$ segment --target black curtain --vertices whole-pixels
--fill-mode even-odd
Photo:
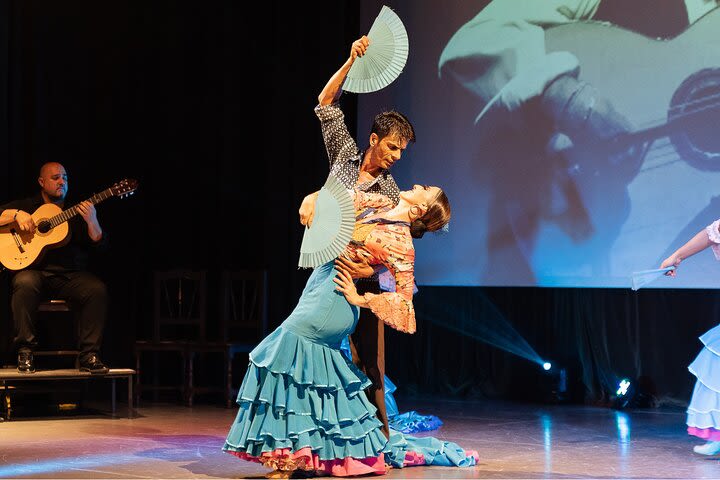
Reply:
[[[208,269],[211,282],[210,319],[217,315],[217,280],[223,269],[258,267],[269,269],[269,315],[271,327],[280,323],[293,307],[309,274],[295,267],[302,233],[296,211],[304,195],[319,188],[327,173],[327,158],[313,110],[321,87],[347,56],[351,42],[359,36],[359,1],[280,2],[275,0],[250,4],[234,1],[193,2],[168,0],[108,2],[84,0],[7,0],[0,3],[0,202],[35,193],[38,166],[49,159],[64,163],[69,173],[72,199],[81,200],[123,178],[139,179],[137,194],[125,199],[112,198],[98,206],[99,219],[110,236],[112,249],[93,266],[109,284],[113,304],[104,342],[104,359],[112,366],[131,366],[133,340],[148,335],[152,312],[152,270],[180,266]],[[421,287],[416,299],[419,332],[413,336],[387,331],[388,376],[398,384],[398,396],[416,393],[532,399],[544,397],[553,379],[521,354],[529,349],[567,369],[569,394],[576,401],[605,401],[619,377],[645,378],[660,398],[688,400],[693,381],[686,367],[701,348],[697,336],[714,325],[719,303],[713,290],[663,290]],[[0,308],[0,340],[6,352],[12,331],[8,308]],[[347,93],[342,101],[353,131],[355,127],[356,97]],[[7,290],[3,281],[0,302],[8,307]]]
[[[327,174],[327,158],[313,107],[325,82],[345,60],[358,31],[358,1],[283,2],[271,1],[252,4],[233,1],[194,2],[169,0],[105,2],[86,0],[20,0],[0,2],[1,126],[0,203],[37,192],[38,167],[47,160],[61,161],[69,171],[71,199],[79,201],[126,177],[139,180],[137,193],[125,199],[110,198],[98,207],[98,216],[111,242],[111,250],[93,266],[109,284],[112,300],[111,317],[105,334],[104,357],[110,365],[132,366],[133,339],[148,334],[152,311],[152,270],[174,267],[207,268],[211,284],[211,308],[216,308],[217,281],[223,269],[266,268],[269,272],[271,321],[277,323],[290,311],[309,273],[296,268],[302,230],[296,212],[304,195],[320,188]],[[6,347],[12,334],[9,313],[3,308],[2,346]],[[343,100],[349,119],[355,119],[356,99],[349,95]]]
[[[563,401],[611,405],[620,380],[628,377],[637,387],[635,395],[652,397],[657,405],[682,406],[689,401],[695,379],[686,368],[703,346],[697,337],[716,325],[720,306],[720,298],[714,290],[627,289],[467,287],[420,287],[415,299],[418,330],[414,338],[391,330],[387,339],[387,374],[398,386],[398,395],[415,393],[542,401]],[[567,393],[560,399],[556,394],[559,368],[566,369]],[[546,373],[533,357],[535,353],[540,360],[549,360],[555,368]]]

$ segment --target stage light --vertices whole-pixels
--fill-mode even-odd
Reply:
[[[655,408],[658,406],[657,391],[654,381],[650,378],[646,376],[641,376],[637,378],[622,377],[618,383],[612,399],[612,407],[617,409],[632,408]]]
[[[545,361],[540,364],[546,375],[549,381],[547,384],[548,388],[549,400],[555,403],[558,402],[565,402],[568,398],[568,387],[567,368],[556,365],[549,361]]]
[[[612,399],[612,407],[616,409],[630,408],[636,406],[636,386],[634,381],[628,378],[621,378],[614,393],[615,393]]]
[[[628,392],[631,385],[631,381],[627,379],[623,379],[619,382],[618,386],[618,390],[617,388],[616,394],[620,397],[627,395]]]

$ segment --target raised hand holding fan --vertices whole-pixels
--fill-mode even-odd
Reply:
[[[374,21],[367,35],[370,43],[364,55],[356,59],[349,71],[342,88],[346,91],[356,93],[367,93],[379,90],[393,82],[400,74],[406,63],[408,55],[408,38],[406,29],[397,14],[387,6],[383,6],[379,14]]]
[[[315,205],[315,209],[312,223],[305,230],[300,250],[299,267],[304,268],[316,268],[338,257],[345,249],[351,240],[354,231],[355,219],[354,201],[351,193],[331,173],[319,193]]]

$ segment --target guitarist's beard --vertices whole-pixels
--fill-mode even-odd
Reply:
[[[49,202],[57,205],[61,207],[64,205],[67,192],[67,188],[60,188],[55,191],[55,193],[51,193],[44,191],[45,196],[45,200]]]

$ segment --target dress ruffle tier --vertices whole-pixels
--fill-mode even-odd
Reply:
[[[413,433],[436,430],[444,423],[436,415],[424,415],[412,410],[400,414],[397,404],[393,395],[397,387],[386,375],[384,380],[385,386],[385,400],[389,426],[390,428],[403,433]]]
[[[697,378],[687,413],[687,430],[689,434],[708,440],[720,441],[720,324],[702,335],[700,339],[704,347],[687,369]]]
[[[280,327],[262,341],[251,354],[251,360],[238,394],[237,403],[241,407],[228,435],[223,449],[244,459],[255,461],[280,469],[284,467],[323,471],[335,475],[354,475],[370,473],[385,473],[384,461],[381,454],[387,442],[379,428],[381,424],[375,416],[375,408],[364,395],[359,395],[370,382],[361,380],[358,370],[346,361],[339,350],[300,337],[286,328]]]
[[[477,462],[477,452],[466,452],[456,444],[432,438],[413,438],[392,430],[389,442],[382,433],[380,421],[375,417],[376,410],[363,392],[371,383],[337,348],[313,342],[281,326],[261,342],[250,355],[250,362],[237,398],[240,408],[226,439],[223,450],[246,460],[258,462],[274,469],[303,469],[335,476],[348,476],[386,473],[386,463],[396,468],[412,465],[472,466]]]

